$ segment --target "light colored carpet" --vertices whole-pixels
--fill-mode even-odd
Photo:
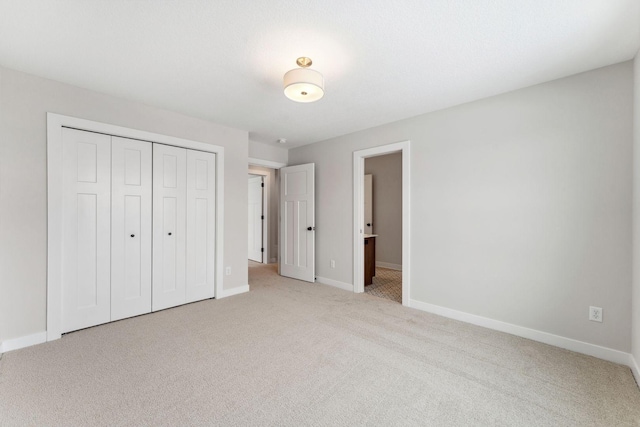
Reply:
[[[0,425],[231,425],[235,426],[368,425],[497,425],[612,426],[640,424],[640,393],[628,368],[539,343],[417,311],[380,298],[278,277],[273,266],[250,267],[251,292],[217,301],[209,300],[68,334],[60,340],[4,354],[0,362]]]
[[[402,302],[402,272],[386,268],[376,267],[376,275],[373,277],[372,284],[365,286],[365,293],[397,302],[401,304]]]

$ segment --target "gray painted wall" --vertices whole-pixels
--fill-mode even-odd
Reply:
[[[225,189],[224,266],[232,266],[232,276],[224,276],[224,289],[247,285],[247,196],[246,174],[248,151],[248,132],[228,128],[172,112],[6,69],[0,67],[0,237],[0,341],[46,331],[47,207],[46,128],[46,113],[51,112],[218,145],[225,147]]]
[[[268,231],[269,247],[267,249],[268,263],[272,258],[277,260],[279,235],[278,228],[278,214],[279,192],[279,171],[274,169],[249,165],[249,173],[261,172],[269,174],[269,201],[268,224],[266,224]]]
[[[633,275],[632,302],[633,311],[632,316],[632,353],[637,364],[640,364],[640,53],[639,51],[634,60],[634,105],[633,116],[634,138],[634,191],[633,200],[634,204],[633,221],[633,264],[634,268]],[[640,382],[640,377],[635,379]]]
[[[6,135],[4,120],[5,115],[3,99],[4,75],[4,70],[0,66],[0,233],[4,230],[5,221],[3,212],[4,200],[2,196],[3,192],[3,188],[7,185],[7,181],[3,172],[5,168],[3,152],[5,150],[2,148],[5,143],[4,135]],[[9,286],[5,284],[6,280],[4,279],[5,275],[4,258],[5,252],[3,243],[4,239],[0,243],[0,343],[7,339],[8,327],[7,323],[11,320],[3,313],[7,313],[10,305],[9,299]]]
[[[398,265],[402,265],[402,153],[394,153],[365,159],[365,174],[373,174],[373,226],[374,234],[378,234],[376,241],[376,261]]]
[[[289,164],[316,163],[317,276],[352,284],[352,210],[352,151],[405,140],[411,140],[412,299],[627,352],[631,350],[632,145],[633,63],[626,62],[325,141],[289,151]],[[587,320],[589,304],[604,307],[604,323],[596,323]],[[336,269],[331,269],[329,259],[337,259]]]

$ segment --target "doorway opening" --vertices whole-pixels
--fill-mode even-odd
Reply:
[[[265,226],[265,205],[268,205],[268,200],[265,196],[265,176],[250,174],[248,176],[248,259],[255,262],[261,263],[265,263],[265,247],[268,247],[268,226]]]
[[[380,292],[386,297],[391,296],[405,306],[409,305],[410,287],[410,141],[405,141],[354,152],[354,226],[353,252],[354,256],[354,293],[365,292],[365,285],[371,275],[371,293]],[[395,188],[395,196],[389,188],[385,188],[382,194],[378,194],[378,206],[383,206],[383,210],[379,212],[376,219],[376,186]],[[372,197],[367,196],[367,205],[365,209],[365,187],[372,190]],[[385,170],[385,165],[396,165],[396,171]],[[379,180],[383,180],[376,185],[375,175],[379,175]],[[373,175],[373,179],[365,178],[365,175]],[[400,295],[393,295],[399,291]]]
[[[402,152],[393,153],[365,158],[364,193],[364,218],[362,226],[364,230],[364,277],[365,293],[397,302],[402,304]]]
[[[249,158],[248,170],[249,178],[253,175],[261,177],[264,185],[263,189],[262,198],[263,213],[264,217],[262,231],[262,246],[259,247],[264,249],[261,262],[252,261],[248,256],[248,263],[247,267],[251,273],[251,267],[259,267],[268,264],[274,267],[279,264],[278,248],[279,236],[279,177],[280,173],[279,169],[285,166],[285,164],[272,161],[253,158]]]
[[[262,207],[262,213],[254,215],[260,215],[261,232],[254,233],[254,240],[259,240],[261,235],[262,245],[257,246],[259,252],[253,254],[258,261],[252,260],[251,226],[252,222],[251,185],[249,181],[248,209],[248,231],[249,235],[248,242],[248,278],[250,285],[254,276],[264,268],[277,270],[278,256],[279,226],[279,169],[286,164],[265,160],[250,158],[248,168],[249,180],[257,177],[264,186],[260,188]]]

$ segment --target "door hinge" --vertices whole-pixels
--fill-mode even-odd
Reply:
[[[264,248],[261,248],[261,252],[264,252]]]
[[[264,215],[263,216],[262,214],[261,219],[264,220]]]
[[[261,187],[264,188],[264,183],[261,183]]]

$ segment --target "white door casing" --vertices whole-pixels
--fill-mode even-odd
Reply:
[[[263,176],[257,176],[248,178],[248,259],[261,263],[264,262],[262,249],[263,245],[262,239],[263,233]]]
[[[151,312],[152,224],[152,143],[113,136],[112,141],[111,219],[111,321]]]
[[[186,149],[157,144],[153,145],[153,249],[152,312],[179,305],[185,303],[186,293],[185,287],[186,281]]]
[[[362,226],[365,234],[374,234],[373,219],[373,175],[369,174],[364,174],[364,222]]]
[[[62,263],[61,279],[64,284],[62,291],[62,320],[61,331],[65,332],[84,328],[107,322],[110,318],[110,210],[111,136],[72,129],[64,128],[62,132],[62,253]]]
[[[215,171],[216,159],[215,154],[191,150],[187,150],[186,183],[187,187],[186,194],[186,291],[186,303],[215,297],[215,219],[216,215],[215,190]]]
[[[280,255],[280,275],[311,282],[315,282],[315,215],[314,174],[315,165],[312,163],[287,167],[280,169],[281,224]]]

